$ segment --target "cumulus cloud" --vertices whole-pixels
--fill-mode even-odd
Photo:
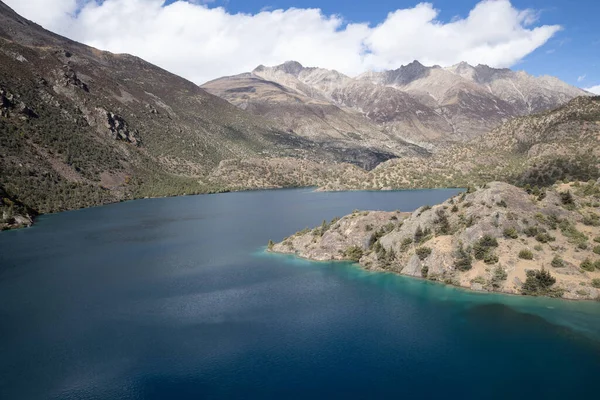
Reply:
[[[600,95],[600,85],[598,85],[591,87],[583,89],[589,92],[593,93],[597,95]]]
[[[495,67],[510,67],[547,42],[562,27],[555,25],[535,26],[539,15],[533,10],[518,10],[507,0],[485,0],[477,4],[465,18],[456,18],[449,22],[438,21],[439,10],[429,3],[421,3],[412,8],[391,11],[381,24],[347,23],[340,15],[325,15],[318,9],[263,10],[255,14],[232,14],[222,7],[209,7],[201,0],[176,1],[168,5],[162,0],[3,0],[19,13],[51,30],[95,47],[114,52],[134,54],[198,83],[215,78],[251,70],[259,64],[272,65],[295,59],[305,65],[335,69],[352,76],[368,70],[392,69],[416,59],[425,64],[451,65],[463,61],[486,64]]]

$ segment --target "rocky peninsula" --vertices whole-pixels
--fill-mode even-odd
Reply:
[[[492,182],[479,189],[473,188],[438,205],[422,207],[412,213],[373,211],[356,211],[340,219],[335,219],[311,230],[307,229],[286,238],[280,243],[269,242],[269,251],[294,255],[316,261],[337,260],[355,261],[367,270],[386,271],[441,282],[474,290],[515,294],[550,296],[568,299],[600,299],[600,181],[586,183],[560,183],[548,188],[520,188],[503,182]]]

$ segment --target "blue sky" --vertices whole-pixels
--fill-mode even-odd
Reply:
[[[136,55],[200,84],[219,77],[250,71],[260,64],[273,65],[290,60],[300,61],[304,65],[335,69],[353,77],[369,70],[395,69],[416,59],[427,65],[449,66],[463,61],[524,70],[535,75],[553,75],[571,84],[600,93],[600,29],[596,26],[600,13],[600,0],[432,0],[428,3],[405,0],[361,1],[331,0],[3,0],[19,13],[52,31],[103,50]]]
[[[600,85],[600,13],[600,0],[511,0],[512,5],[520,9],[533,9],[539,12],[539,23],[552,25],[557,24],[563,27],[549,42],[529,55],[512,69],[523,69],[532,74],[539,75],[547,74],[556,76],[573,85],[586,87]],[[338,14],[351,22],[368,22],[374,26],[383,21],[389,12],[397,9],[413,7],[421,1],[391,0],[368,1],[329,0],[216,0],[209,3],[209,7],[224,7],[230,12],[256,13],[264,9],[319,8],[325,14]],[[438,19],[447,22],[458,16],[465,17],[478,2],[473,0],[429,0],[440,12]]]

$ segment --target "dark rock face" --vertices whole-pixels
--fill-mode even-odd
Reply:
[[[106,118],[106,126],[108,129],[112,138],[116,140],[121,140],[132,144],[138,146],[142,145],[140,140],[136,131],[131,131],[128,126],[125,120],[119,116],[111,112],[102,109],[98,109],[99,112],[105,114]]]
[[[75,71],[68,65],[64,65],[63,68],[62,75],[59,81],[63,86],[72,86],[80,89],[86,92],[90,92],[87,84],[80,80]],[[70,56],[70,52],[66,52]]]

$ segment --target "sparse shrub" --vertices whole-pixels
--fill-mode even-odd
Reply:
[[[600,246],[595,246],[593,250],[593,251],[595,254],[599,254],[600,256]]]
[[[418,244],[419,243],[420,243],[424,236],[424,232],[420,225],[416,228],[414,235],[414,242]]]
[[[536,238],[537,241],[541,243],[546,243],[557,240],[552,236],[547,233],[538,233],[535,238]]]
[[[542,251],[543,249],[543,247],[539,244],[538,244],[534,246],[534,250],[538,251]]]
[[[489,264],[496,264],[499,260],[499,258],[495,253],[489,252],[483,258],[484,263]]]
[[[369,248],[372,248],[385,233],[383,230],[384,229],[380,229],[375,232],[372,233],[369,239],[369,244],[368,242]]]
[[[554,257],[551,263],[552,266],[556,268],[561,268],[565,267],[565,263],[563,259],[559,256],[558,255]]]
[[[588,237],[584,234],[576,229],[574,225],[568,221],[564,220],[560,222],[559,227],[561,230],[562,234],[568,238],[570,243],[575,244],[581,249],[586,250],[587,246]]]
[[[522,249],[519,253],[518,256],[519,258],[527,260],[532,260],[533,258],[533,254],[530,250],[526,249]]]
[[[454,213],[458,212],[459,210],[458,206],[455,204],[454,204],[451,209],[451,212]]]
[[[491,286],[495,290],[499,289],[501,286],[501,282],[506,280],[508,276],[508,275],[502,266],[498,265],[494,270],[493,276],[492,277],[490,281]]]
[[[462,271],[466,271],[472,269],[472,257],[469,251],[465,249],[462,243],[461,243],[455,254],[455,259],[454,266],[457,270]]]
[[[561,221],[558,217],[558,216],[554,214],[551,214],[547,216],[546,223],[549,228],[553,230],[556,230],[558,226],[558,225]]]
[[[592,279],[591,285],[595,288],[600,288],[600,278],[596,278]]]
[[[598,214],[592,213],[587,214],[589,215],[584,216],[583,222],[585,225],[592,226],[600,226],[600,217]]]
[[[562,203],[565,208],[570,209],[574,209],[575,207],[575,200],[572,194],[568,189],[566,192],[561,192],[560,194],[560,198]]]
[[[432,252],[432,249],[428,247],[418,247],[415,251],[417,255],[421,261],[425,260]]]
[[[507,204],[503,199],[501,200],[500,201],[496,203],[496,205],[504,208],[507,208]]]
[[[516,239],[517,239],[519,235],[517,230],[514,227],[504,228],[503,234],[505,238]]]
[[[540,270],[529,270],[526,272],[527,276],[526,280],[522,287],[522,293],[526,295],[531,295],[535,296],[540,295],[550,295],[555,297],[559,297],[562,295],[562,291],[556,290],[552,290],[551,287],[555,284],[556,280],[549,272],[543,268]]]
[[[472,279],[471,282],[472,283],[478,283],[483,285],[486,284],[486,281],[484,277],[480,275],[478,275],[478,276]]]
[[[436,234],[441,235],[447,235],[451,233],[451,228],[447,214],[442,209],[438,209],[436,212],[437,217],[434,222],[437,226],[436,229]]]
[[[594,240],[593,238],[594,242],[600,243],[600,236],[595,237]]]
[[[421,274],[422,278],[427,278],[428,276],[428,270],[429,270],[428,266],[423,266],[421,269]]]
[[[474,257],[478,260],[484,260],[491,252],[491,248],[497,247],[498,245],[497,239],[489,235],[485,235],[473,245],[473,253]]]
[[[587,258],[580,264],[580,268],[584,270],[589,272],[593,272],[595,269],[594,263],[588,258]]]
[[[275,244],[272,240],[269,240],[268,244],[267,248],[268,246],[268,250],[272,250]]]
[[[363,249],[359,246],[352,246],[348,248],[347,248],[344,253],[345,257],[352,261],[357,262],[362,258],[363,254]]]
[[[409,237],[405,238],[404,238],[401,244],[401,251],[405,253],[413,242],[413,239]]]
[[[523,233],[528,237],[533,237],[540,233],[539,228],[536,226],[529,226],[523,230]]]

